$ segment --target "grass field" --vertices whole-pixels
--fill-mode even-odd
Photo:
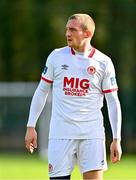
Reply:
[[[30,155],[30,154],[21,155],[19,154],[14,155],[8,154],[0,154],[0,180],[47,180],[48,178],[47,166],[47,162],[42,160],[35,154]],[[109,170],[104,173],[104,180],[121,180],[119,179],[126,180],[136,180],[136,156],[130,155],[124,155],[122,159],[118,164],[114,165],[113,165],[109,162],[108,161],[109,169]],[[82,178],[79,171],[77,167],[76,167],[72,174],[72,180],[81,180]]]

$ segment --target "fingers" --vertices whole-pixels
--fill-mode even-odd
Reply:
[[[33,140],[25,140],[25,146],[30,153],[33,153],[35,148],[37,148],[37,140],[35,139]]]
[[[121,144],[120,146],[120,141],[116,140],[113,140],[112,144],[111,142],[110,151],[110,158],[112,163],[116,163],[116,162],[120,161],[122,153]]]
[[[32,143],[31,143],[29,147],[29,150],[31,154],[34,152],[34,147]]]
[[[111,161],[112,163],[116,163],[116,162],[120,161],[119,155],[118,151],[114,151],[112,152],[111,153]]]
[[[35,138],[33,142],[33,147],[36,148],[37,148],[37,139]]]
[[[31,143],[31,140],[29,140],[25,139],[25,146],[27,149],[27,150],[31,152],[33,148],[33,143]]]
[[[25,145],[27,149],[30,153],[33,153],[35,148],[37,148],[37,134],[34,128],[27,128],[26,134],[25,137]]]
[[[116,150],[112,150],[114,151],[111,151],[111,162],[114,163],[118,163],[116,162],[120,161],[121,157],[121,151]]]
[[[32,153],[34,152],[34,148],[37,148],[33,146],[35,145],[32,143],[30,143],[26,142],[26,147],[29,152]]]

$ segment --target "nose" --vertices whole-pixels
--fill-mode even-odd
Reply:
[[[66,34],[65,32],[66,37],[70,37],[71,35],[70,31],[68,30],[66,30]]]

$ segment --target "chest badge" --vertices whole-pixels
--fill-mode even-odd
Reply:
[[[93,75],[96,71],[95,67],[91,66],[90,65],[87,69],[87,72],[92,75],[92,73]]]

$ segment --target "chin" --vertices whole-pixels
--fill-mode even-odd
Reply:
[[[68,43],[67,45],[72,48],[72,45]]]
[[[71,44],[73,43],[68,41],[67,44],[70,48],[71,47],[74,45]]]
[[[67,43],[67,44],[69,47],[74,48],[74,45],[71,43]]]

